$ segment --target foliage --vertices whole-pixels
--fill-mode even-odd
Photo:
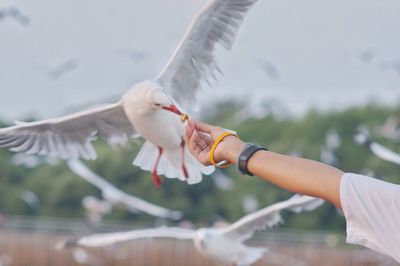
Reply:
[[[321,149],[325,144],[325,137],[327,130],[336,130],[343,141],[335,153],[339,161],[338,167],[349,172],[365,173],[369,168],[380,178],[399,184],[399,166],[382,161],[365,148],[355,144],[353,138],[358,125],[365,125],[372,129],[383,124],[386,118],[392,115],[400,117],[400,105],[396,107],[385,107],[371,104],[363,107],[356,107],[341,111],[319,112],[311,109],[303,118],[279,117],[270,112],[256,118],[250,116],[240,122],[238,116],[246,113],[245,105],[239,102],[227,101],[208,109],[209,113],[203,116],[203,120],[229,128],[237,130],[242,139],[261,144],[276,152],[287,154],[295,154],[311,159],[320,160]],[[289,197],[289,193],[255,177],[241,177],[233,167],[224,171],[235,183],[233,190],[222,190],[216,187],[212,177],[206,177],[202,183],[191,186],[179,181],[165,179],[160,189],[154,189],[151,179],[151,174],[132,166],[132,162],[142,142],[135,140],[124,148],[112,149],[101,141],[97,141],[98,160],[86,163],[95,171],[124,191],[169,208],[181,210],[185,213],[185,218],[199,225],[206,225],[214,222],[222,217],[229,221],[233,221],[243,216],[242,198],[251,195],[259,201],[261,207]],[[62,162],[59,166],[43,165],[33,169],[13,166],[10,161],[13,155],[10,151],[0,150],[0,211],[16,215],[33,215],[79,217],[84,217],[84,211],[81,206],[81,199],[88,194],[100,197],[100,192],[75,175]],[[327,204],[315,212],[299,215],[285,214],[285,227],[339,230],[344,229],[344,219],[332,205]],[[130,220],[143,223],[153,222],[154,218],[144,214],[132,214],[117,208],[106,219],[111,220]],[[22,201],[21,194],[25,189],[30,190],[37,194],[40,200],[40,207],[34,208]],[[375,138],[394,150],[400,151],[400,144],[379,138]]]

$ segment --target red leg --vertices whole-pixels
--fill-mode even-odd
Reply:
[[[157,158],[152,172],[153,182],[155,187],[158,188],[161,184],[161,180],[157,173],[157,170],[159,162],[163,152],[163,148],[162,147],[158,147],[159,151],[159,153]]]
[[[187,179],[189,177],[187,169],[185,163],[185,142],[182,138],[181,144],[182,158],[182,170],[185,178]]]

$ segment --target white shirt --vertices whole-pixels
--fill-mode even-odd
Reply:
[[[340,193],[341,202],[347,226],[347,243],[360,245],[364,246],[391,257],[400,262],[400,185],[396,185],[362,175],[347,173],[341,178]]]

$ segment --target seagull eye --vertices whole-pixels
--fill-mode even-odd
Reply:
[[[160,107],[162,105],[158,103],[153,104],[158,107]]]

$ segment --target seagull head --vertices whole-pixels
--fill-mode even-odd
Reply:
[[[126,104],[132,113],[140,115],[149,112],[161,110],[170,112],[182,117],[185,116],[177,106],[173,99],[168,95],[167,91],[154,82],[148,81],[136,84],[130,91],[123,96],[123,100]]]
[[[178,108],[174,102],[169,96],[166,91],[160,88],[154,88],[150,93],[150,104],[153,108],[158,109],[162,109],[173,113],[178,115],[179,116],[183,115],[183,114]]]

